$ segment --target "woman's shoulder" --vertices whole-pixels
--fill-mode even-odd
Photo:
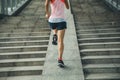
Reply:
[[[50,0],[52,4],[53,2],[54,4],[55,0]],[[60,0],[63,2],[65,2],[65,0]]]
[[[65,2],[65,0],[60,0],[63,2]]]

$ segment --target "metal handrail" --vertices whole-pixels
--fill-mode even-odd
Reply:
[[[26,2],[29,0],[0,0],[0,4],[1,2],[0,7],[0,14],[9,15],[10,15],[18,9]]]
[[[118,10],[120,10],[120,0],[105,0],[105,1]]]

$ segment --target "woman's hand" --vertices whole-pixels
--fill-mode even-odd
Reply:
[[[48,12],[45,16],[48,20],[49,19],[50,15]]]

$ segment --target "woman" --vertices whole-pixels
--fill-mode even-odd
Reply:
[[[53,35],[54,33],[53,38],[52,44],[55,45],[57,45],[57,38],[58,40],[58,55],[59,53],[58,60],[58,66],[63,67],[64,67],[64,63],[62,57],[64,49],[64,42],[63,44],[64,39],[65,29],[67,28],[66,25],[65,16],[64,12],[64,8],[65,6],[68,10],[69,8],[68,1],[66,0],[46,0],[45,3],[46,17],[48,19],[50,26],[50,27],[53,31]],[[51,8],[51,12],[50,14],[49,8],[49,4]]]

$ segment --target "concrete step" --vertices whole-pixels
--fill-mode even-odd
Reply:
[[[76,30],[78,41],[80,51],[80,55],[82,60],[83,68],[85,79],[86,80],[120,80],[120,54],[119,56],[120,48],[119,44],[120,40],[120,26],[119,19],[120,21],[119,14],[115,13],[112,12],[107,9],[102,1],[94,0],[83,0],[79,1],[77,0],[73,0],[72,2],[71,0],[72,10],[75,20]]]
[[[47,30],[45,31],[50,31],[50,28],[48,27],[44,27],[40,26],[42,27],[35,25],[37,26],[30,26],[25,24],[25,27],[24,25],[20,26],[20,24],[18,27],[14,28],[14,30],[25,29],[37,29],[41,30],[37,32],[39,32],[42,31],[40,32]]]
[[[0,60],[0,67],[9,67],[22,66],[33,66],[36,65],[34,66],[38,65],[43,66],[44,64],[44,62],[45,58],[41,58],[39,57],[37,58],[24,58],[12,59],[8,59]]]
[[[83,30],[77,30],[77,33],[82,34],[84,34],[89,33],[87,34],[92,33],[108,33],[115,32],[119,32],[120,28],[109,28],[105,29],[95,29]]]
[[[114,48],[112,47],[117,48],[119,48],[120,46],[120,42],[103,42],[101,43],[85,43],[79,44],[79,48],[82,49],[94,49],[107,48]]]
[[[29,16],[27,15],[31,16],[35,15],[36,10],[34,9],[27,9],[29,10],[26,9],[19,14],[21,15],[25,15]]]
[[[23,27],[21,26],[26,27],[31,27],[32,25],[32,28],[35,24],[36,20],[35,21],[27,20],[22,20],[19,25],[19,26]]]
[[[25,40],[21,40],[23,41],[9,41],[5,42],[7,41],[3,42],[0,42],[0,44],[8,44],[21,43],[26,43],[39,42],[48,42],[50,40],[27,40],[29,41]]]
[[[1,23],[0,26],[1,29],[7,29],[14,28],[18,26],[19,25],[13,24],[9,24]],[[1,30],[1,31],[2,31],[3,30]]]
[[[0,53],[0,60],[7,59],[16,59],[20,58],[18,59],[29,58],[44,58],[46,55],[46,51],[32,51],[30,52],[13,52],[9,53],[11,52],[7,53]]]
[[[105,48],[101,49],[84,49],[79,52],[89,52],[87,51],[92,52],[98,52],[101,51],[99,52],[110,51],[119,51],[120,49],[120,48],[110,48],[104,49]]]
[[[38,15],[43,16],[45,12],[44,9],[44,7],[40,6],[42,7],[37,6],[36,10],[35,8],[33,11],[33,8],[29,8],[25,9],[21,14],[20,12],[20,16],[23,15],[29,16]],[[40,14],[39,11],[37,11],[37,8],[39,8],[41,9],[42,12]]]
[[[28,6],[17,16],[13,17],[7,17],[3,22],[0,22],[0,25],[2,25],[0,29],[0,77],[8,77],[12,79],[16,77],[21,76],[21,80],[22,78],[22,76],[27,76],[27,78],[32,75],[34,76],[41,76],[42,74],[44,64],[47,51],[48,43],[49,41],[50,29],[48,25],[48,23],[44,16],[45,12],[44,11],[44,1],[40,0],[32,0]],[[0,80],[3,79],[1,78],[0,78]],[[33,77],[35,78],[37,77]],[[18,79],[17,77],[16,79]],[[41,79],[40,77],[39,79]],[[44,12],[41,12],[42,11]]]
[[[36,21],[34,20],[38,19],[39,16],[33,15],[35,16],[24,16],[22,17],[22,21]]]
[[[12,67],[4,68],[0,68],[0,75],[1,73],[0,77],[4,77],[17,76],[24,76],[28,75],[26,76],[31,75],[41,75],[42,73],[42,71],[43,67],[41,66],[29,66],[25,67]]]
[[[47,29],[33,28],[21,28],[17,29],[15,29],[11,30],[15,33],[19,32],[17,33],[24,32],[33,32],[31,31],[36,32],[49,32],[51,30],[49,28]]]
[[[48,23],[46,24],[42,23],[44,24],[40,23],[42,24],[35,24],[35,27],[33,28],[36,28],[40,30],[40,29],[45,28],[47,29],[48,28],[47,32],[48,30],[51,31],[50,26],[49,28]],[[45,26],[40,26],[43,25]]]
[[[30,26],[33,26],[33,24],[35,24],[39,18],[39,16],[32,16],[32,17],[31,16],[25,16],[25,17],[23,17],[23,19],[22,19],[21,23],[19,24],[20,26],[27,26],[27,25],[25,25],[25,23],[23,23],[27,21],[27,23],[29,23],[28,25]],[[31,23],[30,22],[31,22]],[[31,25],[30,25],[31,24]]]
[[[83,64],[97,64],[97,63],[101,64],[106,63],[106,64],[111,63],[120,63],[120,55],[110,55],[104,56],[106,55],[102,56],[86,56],[82,57],[82,60]]]
[[[86,80],[120,80],[120,73],[97,73],[99,74],[93,73],[95,74],[90,74],[86,75]]]
[[[0,29],[0,33],[1,33],[10,32],[8,33],[12,32],[15,27],[11,27],[10,29],[10,26],[7,30],[7,28],[2,28]]]
[[[29,41],[25,40],[27,41],[12,41],[4,42],[0,42],[0,47],[4,47],[17,46],[22,46],[26,45],[26,46],[39,45],[47,45],[49,41],[47,40],[39,40]]]
[[[113,28],[119,28],[120,26],[120,25],[108,25],[102,24],[104,25],[99,25],[87,26],[80,26],[79,24],[75,24],[77,25],[76,29],[78,30],[83,29],[83,30],[94,29],[105,29],[110,28],[108,29]]]
[[[44,16],[45,10],[44,10],[39,7],[38,11],[37,9],[35,15],[42,15],[39,17],[46,18]]]
[[[119,42],[120,41],[120,37],[102,37],[104,38],[100,37],[96,37],[98,38],[84,38],[80,39],[82,38],[78,39],[79,44],[80,43],[94,43],[107,42]]]
[[[22,19],[22,17],[18,17],[20,16],[16,17],[18,16],[14,17],[7,17],[6,22],[8,24],[19,24]]]
[[[48,32],[46,31],[51,31],[49,27],[45,27],[43,26],[39,27],[39,25],[37,29],[37,27],[33,28],[34,30],[32,31],[37,32],[46,32],[44,31]],[[37,26],[37,25],[36,24],[36,26]]]
[[[7,77],[0,77],[0,80],[6,80],[4,79],[13,80],[17,80],[15,79],[20,80],[26,79],[24,80],[37,79],[41,79],[42,77],[42,75],[25,75],[23,76],[12,76],[5,78]]]
[[[78,24],[81,28],[81,26],[106,26],[107,25],[108,26],[110,25],[115,26],[120,24],[115,22],[117,21],[110,22],[102,21],[99,20],[99,22],[94,22],[96,21],[92,22],[94,21],[89,18],[91,17],[85,17],[90,19],[90,21],[88,22],[79,22],[79,21],[74,23]],[[83,18],[85,18],[84,16]]]
[[[4,63],[8,63],[17,62],[15,63],[20,62],[25,62],[38,61],[44,61],[46,59],[44,58],[25,58],[23,59],[20,58],[16,59],[10,59],[0,60],[0,64]],[[2,65],[1,64],[1,66],[2,66]]]
[[[81,9],[80,11],[80,7],[79,10],[75,12],[77,14],[74,16],[76,21],[77,20],[77,22],[74,22],[78,24],[86,23],[87,21],[86,20],[89,20],[88,22],[91,21],[94,23],[94,25],[104,25],[105,24],[105,25],[116,25],[116,24],[119,24],[119,21],[120,20],[118,16],[119,16],[119,14],[115,14],[114,16],[113,13],[110,12],[105,12],[101,14],[101,13],[93,13],[93,12],[87,12],[88,10],[85,11]],[[110,15],[109,16],[107,16],[110,13]],[[113,19],[113,17],[115,18]],[[93,11],[93,10],[90,10]],[[81,20],[79,21],[79,20]],[[80,14],[80,15],[79,14]],[[101,17],[100,17],[101,16]],[[112,17],[111,17],[112,16]],[[81,22],[80,21],[81,21]]]
[[[31,62],[27,61],[23,61],[25,62],[14,62],[4,63],[0,63],[1,64],[0,68],[10,67],[14,67],[25,66],[43,66],[44,65],[44,61],[29,61]]]
[[[118,48],[110,48],[104,49],[105,48],[101,49],[86,49],[80,50],[80,54],[83,56],[90,56],[103,55],[107,55],[105,56],[110,55],[118,55],[120,51],[120,49]]]
[[[47,32],[26,32],[18,33],[20,32],[16,33],[15,32],[11,33],[0,33],[1,38],[2,37],[12,36],[16,37],[15,36],[17,37],[18,36],[28,36],[26,35],[30,36],[28,35],[35,36],[41,36],[50,35],[50,31],[45,31]]]
[[[37,7],[36,5],[33,5],[33,2],[31,5],[26,7],[25,10],[34,9],[38,8]]]
[[[88,74],[93,73],[114,73],[119,72],[120,74],[120,64],[87,64],[89,65],[85,65],[83,66],[84,72]]]
[[[29,51],[46,51],[47,49],[47,45],[34,45],[30,46],[16,46],[4,47],[0,47],[0,53],[4,53],[3,52],[5,53],[10,52],[16,52]]]
[[[45,29],[49,29],[50,31],[50,26],[49,28],[48,23],[43,22],[43,24],[40,20],[40,23],[37,23],[37,21],[34,25],[32,24],[33,25],[22,24],[18,25],[18,29],[31,28],[32,28],[35,29],[33,28],[43,29],[41,30]],[[41,19],[43,19],[42,17]],[[41,26],[42,25],[44,26]]]
[[[49,40],[49,36],[22,36],[24,37],[20,36],[22,37],[0,37],[0,42],[13,41],[22,41],[29,40],[27,41],[32,40]]]
[[[15,37],[20,36],[18,37],[25,36],[45,36],[50,35],[50,31],[40,32],[36,33],[38,32],[35,33],[35,32],[24,33],[23,31],[24,34],[18,34],[14,33],[17,31],[13,32],[13,34],[9,34],[11,38],[12,37]]]
[[[35,6],[35,5],[43,5],[44,4],[44,0],[42,3],[42,0],[37,0],[31,4]],[[40,6],[42,7],[44,6]]]
[[[23,55],[26,54],[24,55],[31,54],[46,54],[46,51],[30,51],[26,52],[13,52],[9,53],[11,52],[5,53],[0,53],[0,56],[9,55],[21,55],[19,54]]]
[[[29,11],[32,13],[34,10],[35,12],[38,6],[31,5],[31,6],[26,7],[23,11],[22,13],[24,14],[25,13]],[[32,10],[33,10],[33,11],[32,12]]]
[[[80,38],[90,38],[103,37],[120,37],[120,33],[118,32],[114,32],[116,33],[97,33],[85,34],[79,34],[77,35],[79,39]]]
[[[118,55],[120,51],[119,49],[111,49],[113,50],[107,49],[105,50],[104,48],[103,50],[99,50],[95,51],[94,50],[89,52],[90,51],[84,50],[86,51],[82,51],[80,52],[81,56],[94,56],[99,55],[97,56],[102,55],[106,55],[104,56],[111,55]],[[95,50],[96,50],[96,49],[95,48]]]

